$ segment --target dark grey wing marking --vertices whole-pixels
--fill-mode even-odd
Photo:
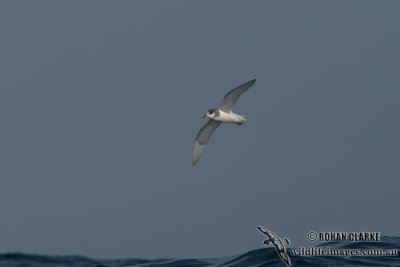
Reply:
[[[224,98],[219,108],[224,111],[228,111],[232,110],[237,101],[241,95],[242,94],[247,90],[255,83],[256,79],[254,79],[242,84],[228,92],[224,97]]]
[[[192,158],[192,163],[194,166],[199,159],[203,151],[211,136],[216,129],[221,123],[222,122],[215,121],[210,119],[199,131],[196,138],[193,149]]]

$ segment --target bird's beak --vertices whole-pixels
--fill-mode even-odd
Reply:
[[[206,117],[206,114],[203,114],[202,118]]]

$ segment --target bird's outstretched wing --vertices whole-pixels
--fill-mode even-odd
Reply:
[[[261,226],[257,226],[257,229],[261,232],[269,237],[269,238],[273,237],[273,234],[275,233],[273,233],[264,227]]]
[[[221,123],[222,122],[215,121],[210,119],[199,131],[196,138],[193,149],[192,158],[192,163],[194,166],[199,159],[208,141],[213,133],[216,129]]]
[[[242,94],[247,90],[255,83],[256,79],[254,79],[242,84],[228,92],[224,97],[224,98],[219,108],[224,111],[228,111],[232,110],[237,101],[241,95]]]

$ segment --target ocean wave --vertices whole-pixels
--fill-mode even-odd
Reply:
[[[274,248],[270,247],[266,247],[247,252],[240,255],[229,257],[202,259],[130,259],[108,260],[98,260],[80,256],[58,256],[36,255],[17,253],[12,253],[0,254],[0,267],[204,267],[239,267],[243,266],[250,267],[282,267],[286,266],[278,256]],[[291,255],[292,266],[304,267],[307,266],[400,266],[400,256],[356,256],[352,257],[334,256],[297,256]],[[329,242],[316,246],[318,248],[326,248],[348,250],[383,249],[400,250],[400,237],[382,237],[381,242],[355,242],[351,243]],[[289,254],[294,248],[288,247]]]

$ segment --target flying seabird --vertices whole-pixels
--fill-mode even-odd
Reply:
[[[230,91],[225,95],[223,100],[221,104],[218,108],[209,109],[202,117],[208,117],[209,121],[200,129],[198,133],[194,144],[192,156],[192,163],[194,166],[199,159],[207,143],[211,136],[218,126],[222,123],[234,123],[240,125],[246,121],[246,116],[241,115],[237,114],[232,111],[239,97],[255,83],[256,79],[253,79],[238,86]]]

